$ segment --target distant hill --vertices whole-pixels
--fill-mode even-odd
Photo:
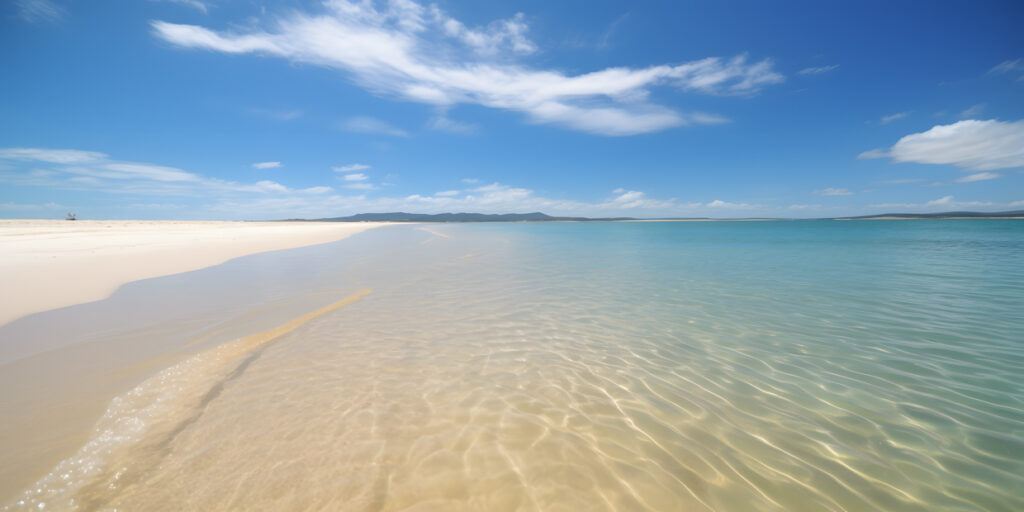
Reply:
[[[387,213],[365,213],[344,217],[316,219],[316,221],[339,222],[479,222],[568,221],[598,221],[621,220],[635,220],[627,217],[611,218],[555,217],[538,212],[518,214],[447,213],[433,214],[420,214],[401,212],[391,212]]]
[[[964,218],[1001,218],[1024,217],[1024,210],[1015,210],[1017,211],[994,212],[976,212],[960,211],[922,214],[904,213],[888,213],[884,214],[867,216],[846,217],[836,218],[840,220],[855,220],[868,219],[891,218],[920,219]]]

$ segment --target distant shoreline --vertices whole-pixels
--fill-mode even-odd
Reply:
[[[998,212],[979,212],[957,211],[934,213],[887,213],[876,215],[858,216],[806,218],[768,218],[764,217],[722,218],[695,217],[691,218],[648,218],[616,217],[602,218],[550,216],[541,212],[495,214],[469,213],[463,212],[455,213],[422,214],[403,212],[364,213],[343,217],[312,219],[286,219],[298,222],[339,222],[343,223],[388,222],[457,223],[524,222],[677,222],[720,221],[725,222],[748,221],[845,220],[896,220],[919,219],[1024,219],[1024,210]]]

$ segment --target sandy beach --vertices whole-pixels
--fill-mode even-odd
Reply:
[[[335,241],[385,223],[266,222],[134,221],[114,221],[0,220],[0,286],[5,292],[0,297],[0,327],[29,314],[105,299],[125,283],[191,271],[219,264],[231,259],[251,254],[306,246]]]

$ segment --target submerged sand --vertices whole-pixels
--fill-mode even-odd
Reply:
[[[251,254],[331,242],[386,223],[272,222],[132,221],[0,220],[0,290],[0,326],[34,313],[100,300],[108,297],[122,285],[134,281],[191,271],[219,264],[231,259]]]

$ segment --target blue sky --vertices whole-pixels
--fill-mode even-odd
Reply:
[[[0,218],[48,218],[74,211],[82,218],[259,219],[338,216],[371,211],[545,212],[551,214],[653,217],[812,217],[919,211],[1024,209],[1024,5],[1018,1],[750,2],[492,2],[180,0],[12,0],[0,10]]]

